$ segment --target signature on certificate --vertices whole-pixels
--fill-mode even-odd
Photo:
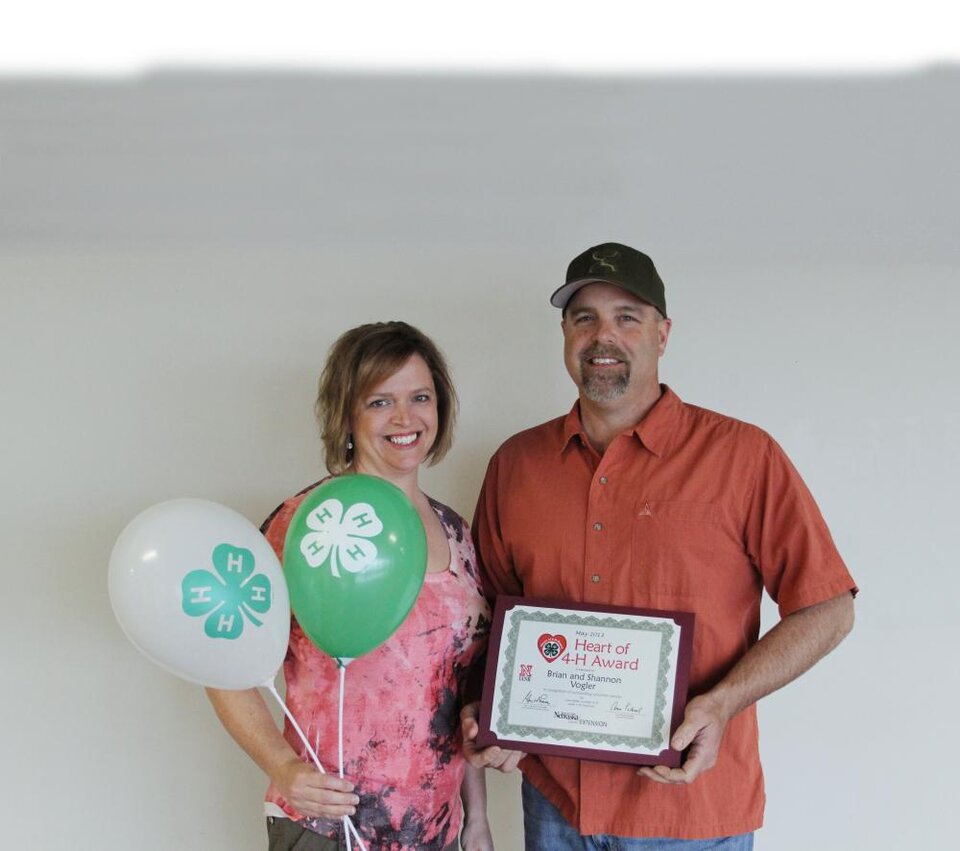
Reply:
[[[529,705],[529,704],[546,706],[550,706],[550,701],[545,693],[541,692],[528,691],[522,699],[522,703]]]
[[[622,704],[618,699],[615,699],[610,707],[610,711],[617,712],[638,713],[642,711],[642,707],[635,706],[629,700]]]

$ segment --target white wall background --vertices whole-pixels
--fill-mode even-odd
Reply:
[[[222,733],[200,689],[166,674],[138,655],[113,620],[106,593],[106,561],[118,532],[139,510],[169,497],[198,496],[225,503],[256,520],[323,471],[310,413],[316,376],[334,336],[358,322],[403,317],[433,335],[453,362],[463,413],[454,452],[425,478],[428,490],[470,516],[486,460],[506,435],[566,410],[575,394],[561,366],[557,312],[546,304],[572,254],[607,238],[628,242],[652,253],[666,282],[674,330],[661,374],[685,399],[765,426],[785,446],[816,495],[862,590],[855,632],[834,656],[760,707],[769,803],[759,851],[946,848],[958,749],[950,709],[960,695],[951,651],[960,637],[954,527],[960,406],[957,378],[960,166],[959,74],[949,67],[922,73],[865,77],[641,77],[614,79],[280,74],[164,74],[109,81],[0,79],[0,341],[3,615],[0,619],[3,847],[31,849],[262,849],[262,776]],[[500,851],[522,848],[516,780],[494,776],[490,807]]]

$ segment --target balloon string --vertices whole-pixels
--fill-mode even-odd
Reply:
[[[346,666],[339,662],[339,674],[338,731],[339,771],[341,779],[344,777],[343,734],[343,717],[345,685],[345,676]],[[350,832],[347,823],[347,817],[344,815],[344,820],[346,839],[346,851],[352,851]]]
[[[273,682],[270,682],[263,685],[274,697],[280,706],[304,745],[313,763],[322,774],[327,774],[316,753],[294,717],[278,693]]]
[[[321,774],[327,774],[313,748],[294,717],[276,689],[274,681],[268,681],[262,685],[275,699],[303,743],[312,761]],[[361,851],[368,851],[350,817],[345,815],[343,819],[348,830],[347,837],[348,847],[350,840],[350,831],[355,837]],[[344,776],[341,768],[340,777]]]
[[[339,767],[340,777],[343,778],[344,774],[343,743],[343,719],[345,680],[345,666],[341,665],[339,668],[339,696],[338,719],[338,738],[339,760]]]

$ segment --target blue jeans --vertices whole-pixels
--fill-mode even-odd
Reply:
[[[665,838],[632,838],[601,834],[582,836],[564,820],[559,811],[524,778],[522,782],[522,798],[524,818],[525,851],[750,851],[753,847],[753,833],[748,833],[734,836],[711,839],[692,840]]]

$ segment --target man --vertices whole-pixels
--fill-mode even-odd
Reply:
[[[577,602],[689,611],[696,615],[689,699],[683,720],[670,743],[685,754],[680,767],[636,767],[529,754],[522,762],[526,849],[663,848],[751,849],[753,833],[762,823],[764,795],[754,702],[802,674],[840,642],[852,627],[855,586],[806,487],[778,445],[761,429],[685,403],[658,380],[658,364],[670,335],[663,284],[649,256],[627,246],[609,242],[586,251],[570,263],[565,282],[550,299],[561,310],[565,365],[580,394],[569,414],[513,436],[490,461],[473,526],[488,593],[560,598]],[[472,763],[510,770],[522,755],[497,748],[476,749],[476,704],[463,712],[464,746]],[[781,621],[758,641],[762,589],[779,605]]]

